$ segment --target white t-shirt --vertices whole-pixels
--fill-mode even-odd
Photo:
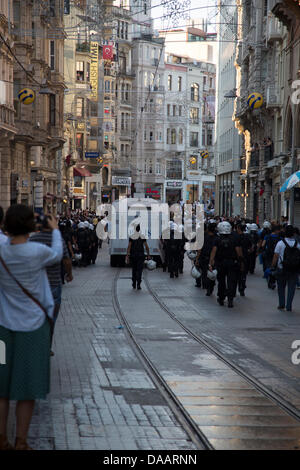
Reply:
[[[274,254],[275,253],[279,255],[278,262],[278,268],[282,269],[282,263],[286,246],[283,241],[279,241],[276,246]],[[293,247],[295,244],[296,240],[293,238],[286,238],[284,239],[289,246]],[[297,245],[297,247],[300,251],[300,245],[298,242]]]
[[[4,243],[8,242],[9,239],[8,238],[2,231],[0,228],[0,245]]]

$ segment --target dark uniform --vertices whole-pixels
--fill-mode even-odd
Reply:
[[[166,249],[168,268],[169,273],[171,278],[178,277],[179,270],[180,264],[180,251],[182,248],[182,239],[176,239],[174,229],[170,229],[170,239],[166,240],[165,241],[166,245]]]
[[[244,297],[244,292],[246,288],[246,283],[247,273],[249,272],[249,268],[251,263],[251,257],[253,246],[252,240],[251,239],[250,234],[244,233],[243,233],[239,235],[240,241],[240,245],[242,249],[244,266],[244,269],[239,271],[238,284],[238,289],[242,297],[243,295]]]
[[[138,239],[128,239],[131,244],[130,256],[132,268],[132,281],[134,288],[137,283],[138,287],[141,283],[145,257],[144,247],[145,239],[139,237]]]
[[[79,251],[82,255],[82,259],[80,264],[85,267],[88,265],[89,261],[89,247],[90,241],[88,232],[86,228],[79,228],[77,231],[76,235],[77,243]]]
[[[91,258],[92,264],[95,264],[96,258],[97,260],[98,250],[98,238],[96,233],[96,229],[95,228],[92,230],[90,230],[90,235],[91,249],[90,247],[91,253]]]
[[[249,235],[251,242],[252,246],[249,255],[249,262],[248,269],[250,273],[250,274],[254,274],[256,263],[257,249],[257,245],[259,241],[259,237],[257,233],[258,232],[252,231],[251,230]]]
[[[217,235],[209,233],[204,233],[204,242],[198,262],[198,266],[199,266],[202,272],[201,277],[196,280],[196,285],[200,287],[202,282],[203,289],[207,289],[207,294],[208,296],[212,294],[214,288],[215,282],[207,278],[207,273],[209,262],[210,256],[213,246],[215,246],[215,242],[217,237]],[[198,279],[201,281],[198,283]]]
[[[232,303],[234,296],[235,298],[240,266],[236,252],[236,248],[241,246],[239,237],[234,234],[222,234],[215,238],[214,246],[217,248],[215,259],[215,265],[218,272],[217,276],[218,284],[218,301],[222,306],[227,295],[228,303]]]

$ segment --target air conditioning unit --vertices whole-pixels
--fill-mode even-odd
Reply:
[[[283,39],[284,30],[283,29],[283,25],[275,16],[270,13],[269,12],[267,23],[267,42],[280,41]]]

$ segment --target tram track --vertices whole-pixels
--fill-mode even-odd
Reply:
[[[249,449],[253,448],[270,449],[300,449],[300,413],[284,399],[224,356],[216,347],[194,332],[178,318],[159,297],[152,288],[145,273],[144,278],[144,288],[139,296],[133,292],[128,304],[126,284],[130,277],[120,276],[120,268],[113,279],[113,302],[116,313],[146,370],[172,410],[178,421],[198,449]],[[194,360],[197,355],[198,346],[200,357],[209,356],[205,366],[200,366],[198,381]],[[179,337],[179,342],[167,336],[174,322],[179,326],[178,334],[183,336]],[[178,348],[184,347],[183,361],[170,363],[170,355],[175,358]],[[165,341],[166,357],[155,354],[158,345],[157,341]],[[137,310],[147,304],[152,316],[141,316],[136,314]],[[167,315],[163,321],[164,327],[160,326],[161,311]],[[221,365],[221,376],[216,378]]]
[[[144,351],[137,340],[131,327],[125,316],[120,304],[117,291],[117,284],[121,270],[119,268],[113,279],[112,295],[114,310],[121,324],[125,326],[127,335],[128,335],[134,347],[135,351],[145,368],[147,372],[157,388],[161,393],[170,407],[180,424],[186,432],[189,437],[199,450],[213,450],[213,447],[207,438],[201,431],[172,391],[155,366]]]
[[[144,281],[149,293],[162,309],[191,337],[213,354],[241,377],[254,387],[265,396],[271,400],[291,416],[300,422],[300,412],[280,395],[267,387],[260,381],[239,367],[232,361],[231,361],[214,346],[210,344],[207,340],[203,338],[194,332],[179,319],[178,318],[159,297],[154,291],[149,282],[146,274]]]

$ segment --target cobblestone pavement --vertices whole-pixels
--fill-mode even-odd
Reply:
[[[64,286],[62,308],[57,322],[53,348],[55,355],[52,359],[51,392],[47,400],[37,402],[29,434],[29,442],[35,449],[80,450],[130,450],[141,449],[195,450],[194,446],[160,393],[156,388],[130,346],[114,312],[112,301],[112,280],[116,271],[109,267],[107,254],[104,255],[101,249],[96,265],[87,268],[75,269],[73,282]],[[10,411],[9,435],[14,436],[13,406]],[[108,251],[105,244],[104,251]]]

